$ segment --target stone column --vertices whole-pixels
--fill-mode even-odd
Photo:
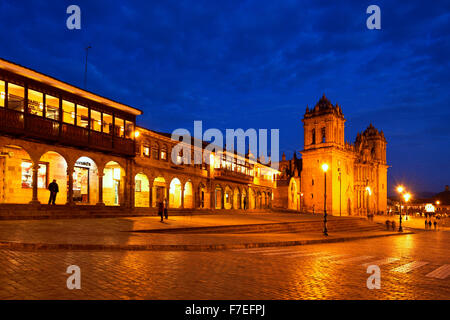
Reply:
[[[67,193],[67,200],[66,205],[72,205],[74,204],[73,199],[73,175],[74,169],[73,165],[68,164],[67,171],[68,180]]]
[[[31,204],[40,204],[39,200],[38,199],[38,174],[39,164],[34,164],[32,168],[33,172],[32,194],[32,199],[30,203]]]
[[[184,208],[184,196],[185,184],[181,184],[181,208]]]
[[[104,173],[102,169],[101,172],[99,168],[98,173],[98,201],[97,205],[103,206],[105,205],[103,201],[103,179]]]

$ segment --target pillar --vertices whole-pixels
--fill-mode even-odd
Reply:
[[[101,171],[99,168],[98,173],[98,201],[97,205],[105,206],[103,205],[105,205],[103,201],[103,178],[104,174],[103,169]]]
[[[68,164],[67,169],[68,182],[67,197],[66,205],[72,205],[74,204],[73,199],[73,178],[74,168],[73,164]]]
[[[181,183],[181,208],[184,208],[184,198],[185,184]]]
[[[30,203],[31,204],[40,204],[40,202],[38,199],[38,174],[39,164],[34,164],[33,167],[33,175],[32,194],[32,199]]]

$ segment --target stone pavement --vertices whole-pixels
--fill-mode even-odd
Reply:
[[[415,217],[411,215],[409,215],[407,220],[406,221],[405,216],[402,216],[402,226],[408,228],[423,230],[425,230],[425,226],[424,224],[425,218],[423,217]],[[400,216],[397,215],[393,216],[374,216],[374,222],[376,222],[384,224],[386,220],[395,221],[397,227],[398,229],[399,221],[399,217]],[[438,221],[437,230],[440,231],[450,231],[450,227],[444,226],[441,225],[442,220],[436,220]],[[431,230],[427,229],[430,231],[434,231],[434,224]],[[432,223],[434,220],[433,218]]]
[[[395,232],[378,231],[330,233],[329,237],[324,237],[321,232],[305,233],[290,232],[280,233],[262,233],[240,234],[226,233],[208,234],[156,233],[143,233],[129,232],[134,230],[191,228],[230,225],[284,223],[304,221],[315,221],[322,220],[321,216],[289,214],[244,214],[181,216],[171,217],[162,224],[157,217],[121,218],[89,219],[45,220],[13,221],[0,221],[0,247],[13,249],[30,250],[49,250],[53,249],[68,250],[210,250],[253,247],[296,245],[329,242],[346,241],[366,238],[399,235]],[[330,217],[330,221],[336,219],[343,221],[348,218]]]
[[[420,232],[400,237],[392,237],[284,248],[263,248],[200,252],[184,251],[43,251],[28,252],[0,249],[0,299],[241,299],[393,299],[450,299],[450,250],[449,246],[450,234],[446,232]],[[65,271],[69,265],[78,265],[81,270],[81,290],[69,290],[65,284],[69,276]],[[378,264],[381,270],[381,289],[369,290],[366,285],[368,277],[367,264]]]

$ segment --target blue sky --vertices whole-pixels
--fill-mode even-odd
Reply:
[[[88,68],[88,90],[142,109],[145,113],[137,123],[152,129],[170,132],[179,127],[191,129],[195,120],[203,120],[204,128],[280,128],[280,149],[289,156],[303,148],[302,118],[306,105],[313,106],[324,92],[332,102],[341,104],[346,118],[346,140],[353,142],[357,132],[365,129],[371,123],[384,131],[388,142],[389,184],[404,183],[414,191],[439,191],[450,182],[449,158],[450,82],[450,2],[426,1],[263,1],[114,1],[20,1],[0,0],[0,57],[37,70],[83,88],[85,46],[91,45]],[[66,8],[72,4],[80,5],[82,15],[81,30],[67,30],[66,25]],[[381,30],[367,30],[366,25],[366,9],[371,3],[381,7]]]

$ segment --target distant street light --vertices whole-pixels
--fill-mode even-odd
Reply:
[[[323,165],[322,163],[322,169],[324,173],[324,223],[323,234],[326,236],[328,236],[327,227],[327,221],[326,202],[326,173],[329,167],[328,168],[328,164],[324,163]]]
[[[399,223],[399,227],[398,232],[403,232],[402,223],[402,197],[405,201],[405,203],[408,202],[411,197],[411,194],[409,193],[402,194],[405,190],[403,186],[399,186],[395,189],[400,193],[400,206]]]

